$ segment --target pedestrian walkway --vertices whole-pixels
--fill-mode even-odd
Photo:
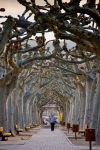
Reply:
[[[23,141],[23,142],[18,144],[17,142],[15,145],[0,145],[0,150],[87,150],[90,148],[86,147],[76,146],[72,145],[66,136],[63,132],[63,131],[59,129],[55,129],[55,131],[50,131],[50,129],[47,128],[41,129],[37,134],[33,135],[31,139],[28,141]],[[100,146],[99,148],[95,148],[95,150],[100,150]]]

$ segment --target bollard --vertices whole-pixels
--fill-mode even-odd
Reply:
[[[90,128],[86,129],[86,141],[89,141],[89,150],[92,150],[92,141],[96,141],[96,130],[94,129],[88,129]]]
[[[89,149],[92,150],[92,130],[90,128],[90,136],[89,145]]]
[[[75,134],[75,139],[77,139],[77,132],[79,132],[79,125],[77,124],[73,124],[72,129],[72,130]]]
[[[69,134],[69,130],[71,126],[70,123],[67,123],[67,126],[68,132]]]

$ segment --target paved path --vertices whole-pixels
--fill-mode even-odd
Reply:
[[[50,129],[41,129],[37,134],[33,135],[31,139],[28,141],[22,141],[21,143],[17,143],[12,145],[11,144],[5,145],[0,145],[0,150],[88,150],[88,148],[87,147],[75,146],[71,144],[64,133],[59,129],[55,129],[55,131],[50,131]],[[93,149],[93,150],[97,150],[97,149]],[[98,149],[98,150],[100,150],[100,148]]]

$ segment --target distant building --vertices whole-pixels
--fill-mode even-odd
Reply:
[[[56,104],[48,104],[42,107],[44,108],[43,116],[49,116],[52,112],[56,115],[57,115],[57,111],[58,112]]]

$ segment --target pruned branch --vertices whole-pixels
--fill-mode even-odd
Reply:
[[[9,17],[5,23],[3,30],[1,34],[0,45],[0,56],[2,54],[7,43],[11,34],[11,32],[15,24],[14,20],[12,19],[14,18]]]

